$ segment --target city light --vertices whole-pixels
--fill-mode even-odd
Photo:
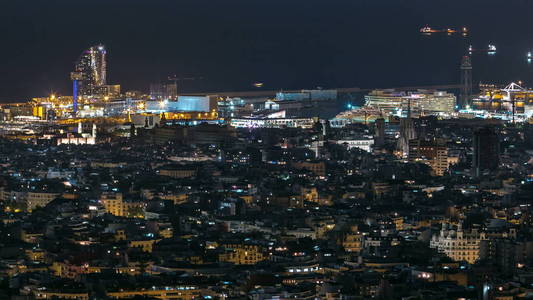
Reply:
[[[50,0],[44,9],[27,9],[28,4],[13,0],[0,22],[5,35],[0,88],[0,299],[383,299],[524,299],[533,294],[533,94],[529,81],[533,45],[527,45],[531,29],[527,16],[533,5],[525,1],[479,4],[402,1],[400,5],[384,5],[375,1],[352,1],[305,6],[270,0],[251,4],[223,3],[207,6],[205,1],[137,1],[132,5],[62,5]]]

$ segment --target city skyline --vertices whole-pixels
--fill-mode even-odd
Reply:
[[[6,29],[0,45],[0,300],[77,299],[270,300],[274,299],[327,300],[533,300],[533,38],[533,27],[528,24],[533,1],[524,0],[128,0],[17,0],[1,5],[0,29]]]

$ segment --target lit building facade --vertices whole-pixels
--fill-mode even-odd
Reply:
[[[362,251],[363,247],[364,237],[363,233],[360,232],[357,225],[355,225],[350,227],[350,231],[345,234],[342,240],[342,245],[345,251],[348,252],[355,253],[359,253]]]
[[[311,118],[235,118],[230,120],[230,125],[237,128],[300,128],[309,129],[313,127],[316,123],[315,119]]]
[[[445,254],[455,261],[466,261],[471,264],[476,262],[479,258],[480,250],[480,242],[486,239],[485,234],[475,229],[467,230],[463,230],[462,226],[460,223],[456,230],[447,226],[449,225],[443,222],[442,229],[438,234],[433,236],[430,242],[430,247],[436,249],[440,252]]]
[[[456,101],[456,96],[452,94],[443,91],[427,90],[419,90],[415,92],[408,92],[392,90],[374,90],[365,96],[365,105],[379,110],[385,114],[395,114],[399,112],[406,112],[410,110],[412,114],[421,115],[430,115],[442,113],[452,113],[455,111]]]
[[[28,211],[31,211],[38,207],[44,207],[49,203],[61,195],[58,193],[36,192],[28,192],[26,195],[26,206]]]
[[[214,95],[208,95],[206,96],[178,96],[176,101],[170,101],[166,100],[158,101],[145,101],[145,111],[153,113],[170,112],[216,112],[218,103],[218,97]]]
[[[255,245],[235,244],[228,244],[223,246],[225,252],[219,255],[219,261],[232,263],[238,265],[254,265],[261,261],[265,260],[266,258],[263,254],[262,250],[259,246]]]
[[[85,132],[84,134],[84,124],[78,123],[78,128],[77,133],[67,133],[66,136],[58,137],[57,140],[57,145],[67,144],[80,145],[92,145],[96,144],[96,135],[97,129],[96,124],[92,123],[93,124],[85,124],[86,131],[87,131],[87,128],[90,128],[91,132]]]
[[[145,204],[141,202],[135,202],[125,201],[121,193],[103,193],[100,198],[100,201],[103,205],[107,213],[117,216],[122,217],[131,217],[142,218],[144,213]]]
[[[102,193],[100,200],[103,205],[105,208],[106,212],[116,216],[123,216],[125,215],[123,201],[123,197],[121,193],[104,193],[103,195]]]
[[[228,97],[224,98],[220,97],[218,100],[218,110],[220,117],[225,118],[236,117],[234,116],[239,115],[246,110],[246,104],[243,98],[232,98]],[[279,104],[276,108],[279,109]],[[273,103],[275,102],[269,101]]]
[[[61,196],[61,193],[48,192],[40,191],[32,191],[34,192],[27,191],[7,190],[0,187],[0,201],[5,202],[11,202],[18,203],[23,205],[27,211],[31,211],[38,207],[45,207],[49,203],[60,196]]]
[[[331,127],[336,128],[342,128],[348,125],[356,123],[374,123],[377,119],[383,118],[383,114],[380,110],[367,106],[363,106],[365,107],[351,109],[340,113],[333,118],[329,122]]]
[[[409,145],[408,158],[410,162],[422,162],[428,164],[432,169],[434,174],[438,176],[443,176],[447,170],[449,166],[448,153],[448,149],[446,145],[445,141],[439,140],[428,140],[414,139],[409,141]]]
[[[367,152],[371,152],[373,148],[374,143],[374,139],[370,137],[362,137],[358,138],[346,139],[337,140],[336,143],[340,145],[345,145],[349,151],[350,150],[356,148],[363,150]]]

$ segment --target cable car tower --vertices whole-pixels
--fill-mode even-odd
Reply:
[[[459,107],[462,109],[469,107],[471,103],[470,102],[472,98],[473,89],[472,82],[472,65],[470,56],[463,56],[460,68],[461,70],[461,90],[459,102]]]

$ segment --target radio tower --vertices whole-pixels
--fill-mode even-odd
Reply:
[[[472,96],[473,87],[472,89],[472,65],[471,60],[469,56],[463,56],[460,68],[461,70],[461,91],[460,95],[459,106],[463,109],[470,105],[470,101]]]

